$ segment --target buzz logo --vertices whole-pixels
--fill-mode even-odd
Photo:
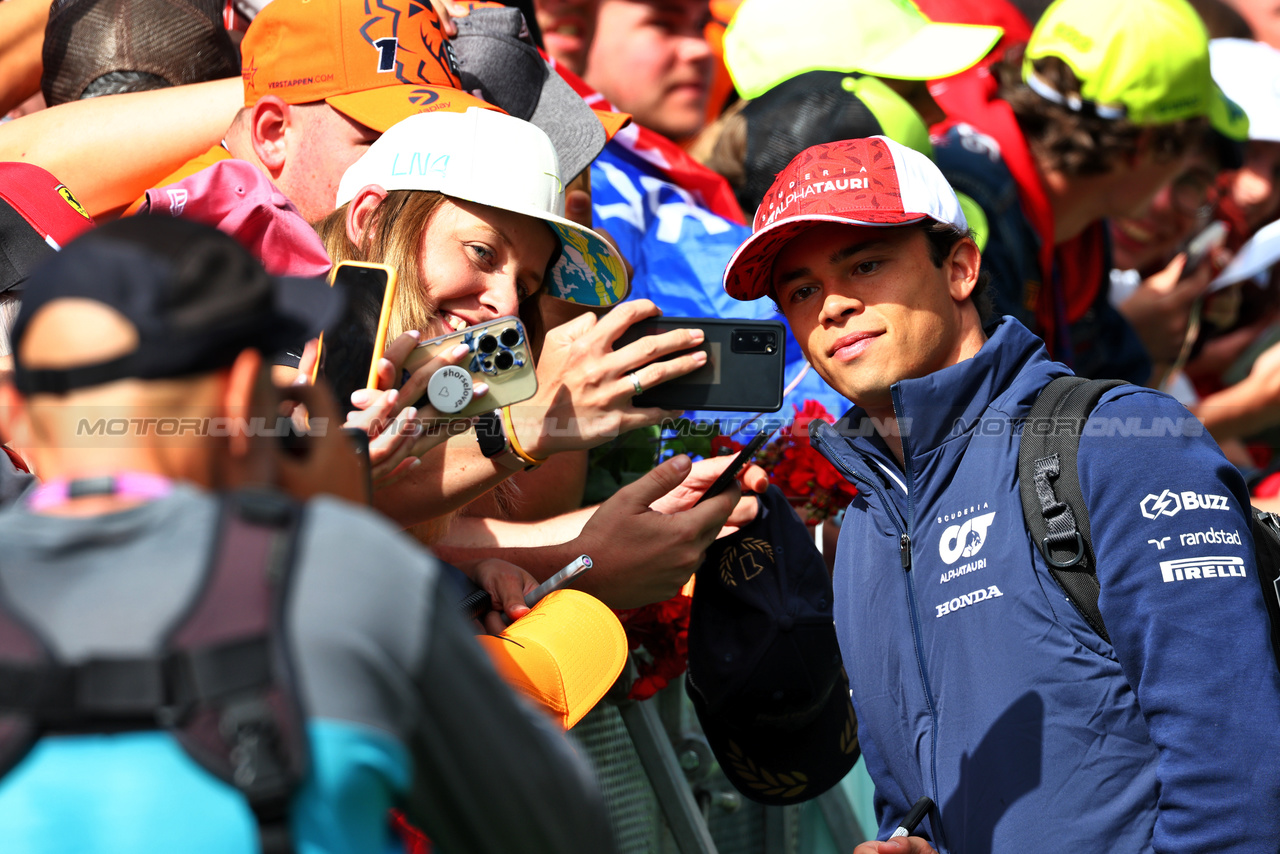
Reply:
[[[1160,562],[1161,573],[1164,582],[1170,582],[1213,578],[1246,577],[1244,560],[1236,556],[1205,556],[1207,557],[1186,558]]]
[[[1148,519],[1156,519],[1162,516],[1172,517],[1183,510],[1230,510],[1227,496],[1199,494],[1192,491],[1177,493],[1165,489],[1159,495],[1149,494],[1140,502],[1140,509],[1143,516]]]
[[[948,565],[953,564],[962,557],[972,557],[980,551],[985,542],[988,529],[996,513],[992,512],[968,519],[964,523],[948,527],[943,533],[939,543],[939,553],[942,560]]]

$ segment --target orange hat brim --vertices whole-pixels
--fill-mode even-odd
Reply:
[[[601,110],[592,108],[604,128],[606,135],[606,140],[610,140],[623,128],[632,122],[633,116],[628,113]]]
[[[384,132],[397,123],[415,114],[440,111],[463,112],[472,107],[504,112],[499,108],[461,90],[447,87],[406,84],[331,96],[325,99],[328,104],[347,117],[378,132]]]

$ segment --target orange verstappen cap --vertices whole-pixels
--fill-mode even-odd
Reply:
[[[441,31],[439,19],[428,0],[380,0],[376,5],[359,0],[272,0],[252,22],[241,44],[245,105],[250,107],[265,95],[276,95],[290,105],[323,101],[350,118],[381,133],[411,114],[439,111],[462,112],[472,106],[497,109],[457,88],[460,84],[451,48]]]
[[[625,665],[628,649],[626,634],[617,618],[609,608],[589,594],[573,589],[559,589],[545,596],[529,613],[517,620],[499,636],[481,635],[476,638],[489,655],[498,671],[509,684],[550,712],[565,730],[574,726],[611,688]]]

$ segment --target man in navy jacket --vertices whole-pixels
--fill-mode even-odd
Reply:
[[[1270,648],[1266,610],[1256,581],[1247,494],[1240,477],[1188,411],[1163,394],[1132,386],[1107,391],[1081,438],[1078,471],[1090,515],[1101,590],[1099,603],[1112,643],[1095,634],[1054,581],[1025,529],[1017,481],[1019,426],[1043,386],[1068,369],[1050,360],[1041,341],[1010,317],[985,328],[974,300],[982,262],[952,190],[929,160],[882,137],[812,146],[782,171],[755,217],[754,232],[726,269],[725,289],[740,300],[772,295],[818,374],[856,405],[837,425],[814,428],[813,443],[860,489],[844,520],[834,575],[836,625],[884,839],[922,794],[938,804],[920,828],[940,852],[1069,851],[1280,851],[1280,677]],[[868,844],[857,852],[929,851],[922,839]]]

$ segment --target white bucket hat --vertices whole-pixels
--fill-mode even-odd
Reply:
[[[623,260],[610,243],[591,229],[565,219],[564,187],[558,173],[558,156],[549,136],[529,122],[497,112],[472,108],[463,113],[437,112],[414,115],[392,126],[346,171],[339,185],[336,206],[348,203],[364,186],[377,185],[386,190],[434,191],[455,198],[530,216],[546,222],[560,239],[561,251],[552,266],[546,288],[549,295],[578,304],[610,306],[627,297],[629,285]]]

